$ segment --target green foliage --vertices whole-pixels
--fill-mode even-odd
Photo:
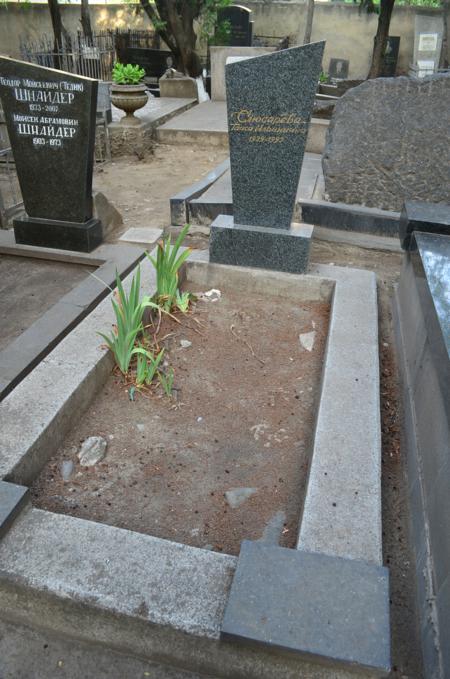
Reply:
[[[158,242],[156,259],[148,253],[145,253],[152,263],[156,271],[157,283],[157,289],[154,298],[158,306],[165,311],[169,311],[176,305],[177,301],[179,270],[181,266],[189,256],[191,251],[189,247],[178,255],[181,246],[186,236],[189,229],[189,224],[186,224],[180,233],[173,246],[171,246],[171,240],[170,236],[165,240]]]
[[[126,294],[118,273],[116,273],[117,299],[111,299],[116,319],[116,326],[109,336],[102,333],[97,333],[102,337],[113,354],[117,365],[124,376],[128,373],[131,360],[135,354],[140,354],[146,350],[135,346],[136,339],[143,330],[142,320],[144,312],[147,307],[158,308],[147,295],[140,299],[140,268],[138,268],[136,274],[133,276],[129,295]]]
[[[171,397],[172,393],[174,377],[174,372],[171,367],[165,375],[162,371],[158,372],[158,378],[167,397]]]
[[[218,11],[223,8],[231,4],[232,0],[204,0],[202,9],[199,20],[200,24],[199,36],[202,41],[207,41],[211,45],[224,45],[228,44],[229,38],[231,31],[231,23],[226,20],[218,23]]]
[[[155,377],[164,354],[164,349],[161,350],[155,358],[151,352],[140,346],[137,347],[143,351],[137,354],[136,379],[136,383],[138,387],[145,384],[149,385]]]
[[[329,81],[329,75],[323,71],[321,71],[319,78],[319,82],[322,83],[328,83]]]
[[[181,293],[177,289],[175,304],[178,309],[183,313],[187,313],[189,306],[191,299],[192,301],[193,295],[189,292],[185,292]]]
[[[145,70],[137,65],[126,64],[126,65],[116,62],[113,67],[112,76],[113,81],[118,84],[129,85],[137,84],[142,81],[145,74]]]

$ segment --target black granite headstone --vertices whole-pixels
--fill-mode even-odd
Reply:
[[[382,77],[394,77],[396,74],[397,64],[399,51],[400,37],[396,36],[388,36],[381,74]]]
[[[291,225],[298,184],[322,61],[325,42],[318,42],[228,64],[226,68],[226,85],[234,223],[226,223],[219,217],[219,223],[211,225],[210,260],[225,263],[243,263],[242,257],[236,258],[236,248],[252,247],[251,265],[299,272],[304,270],[308,259],[304,249],[309,247],[309,236],[298,237],[298,231],[293,232]],[[274,230],[284,230],[279,239],[274,238]],[[279,266],[285,260],[290,262],[289,269]],[[255,227],[250,238],[248,227]],[[285,238],[287,231],[293,238]],[[296,270],[293,259],[299,264]],[[289,252],[293,247],[297,253]],[[258,249],[261,255],[258,263]]]
[[[146,77],[155,78],[160,78],[165,72],[169,68],[173,65],[173,57],[171,52],[167,50],[161,50],[149,48],[143,48],[127,47],[124,51],[124,59],[125,63],[129,63],[134,65],[138,65],[145,70]]]
[[[252,46],[252,33],[253,23],[251,20],[251,10],[245,7],[238,5],[230,5],[218,11],[218,21],[219,25],[223,22],[228,22],[229,26],[229,36],[227,42],[228,46]]]
[[[97,93],[97,80],[71,74],[0,56],[0,95],[25,208],[26,216],[13,221],[17,243],[91,252],[102,240],[101,223],[92,217],[92,182]]]
[[[318,42],[232,63],[226,66],[226,83],[234,221],[241,224],[289,229],[291,223],[299,179],[321,66],[325,42]]]
[[[349,71],[349,61],[344,59],[335,58],[331,58],[329,65],[329,70],[328,74],[330,78],[335,79],[347,79]]]
[[[413,232],[422,232],[445,235],[450,237],[450,206],[443,203],[429,203],[421,201],[405,201],[400,217],[399,228],[399,234],[401,247],[405,250],[410,250],[411,244],[415,246],[412,236]]]

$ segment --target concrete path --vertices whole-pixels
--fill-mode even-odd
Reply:
[[[158,127],[157,138],[161,143],[174,144],[183,144],[194,143],[212,146],[228,146],[228,140],[226,101],[206,101],[174,117]],[[312,153],[322,153],[325,142],[325,136],[329,121],[315,118],[311,122],[307,141],[306,150]]]
[[[21,625],[0,620],[0,679],[184,679],[200,679],[199,675],[158,665],[135,657],[115,652],[101,646],[71,640]]]
[[[135,112],[135,116],[143,121],[143,123],[153,123],[157,124],[165,121],[170,117],[175,115],[195,105],[196,101],[193,99],[189,99],[165,97],[159,98],[149,96],[147,104],[141,109]],[[118,123],[125,113],[112,105],[112,119],[113,123]]]

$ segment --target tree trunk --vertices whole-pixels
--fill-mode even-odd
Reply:
[[[307,0],[307,7],[306,24],[304,37],[303,44],[309,44],[311,41],[312,29],[313,23],[314,9],[315,5],[314,4],[314,0]]]
[[[93,46],[93,33],[91,23],[90,13],[89,6],[89,0],[81,0],[81,24],[84,37],[89,44]]]
[[[450,0],[442,0],[443,20],[443,34],[441,55],[439,67],[441,68],[448,69],[450,65]]]
[[[377,32],[375,36],[372,60],[368,76],[368,78],[376,78],[380,76],[383,70],[385,51],[386,51],[387,41],[392,13],[394,6],[395,0],[380,0],[380,12],[378,21]]]
[[[384,63],[384,56],[386,51],[387,41],[389,33],[389,27],[391,23],[392,10],[394,9],[395,0],[380,0],[380,14],[378,18],[378,25],[373,48],[372,61],[369,72],[368,78],[377,78],[382,74]]]
[[[54,68],[60,69],[61,65],[61,60],[59,54],[63,47],[62,34],[63,29],[60,8],[57,0],[48,0],[48,3],[51,19],[54,37],[54,59],[53,57],[54,64]]]
[[[187,75],[197,78],[201,73],[201,63],[195,49],[196,45],[196,35],[193,27],[194,21],[199,15],[199,3],[194,0],[188,2],[178,3],[174,0],[155,0],[157,10],[148,0],[140,0],[142,7],[152,22],[155,30],[161,37],[171,51],[175,60],[176,68]]]

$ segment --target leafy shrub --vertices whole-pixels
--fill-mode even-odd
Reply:
[[[114,65],[112,73],[112,79],[116,84],[131,85],[140,83],[145,75],[145,70],[137,65],[126,64],[126,65],[116,62]]]
[[[178,289],[179,269],[189,256],[191,252],[190,247],[179,254],[179,250],[189,229],[189,224],[186,224],[180,233],[173,246],[171,246],[171,240],[170,236],[165,240],[158,241],[156,259],[148,253],[145,253],[152,263],[156,271],[157,283],[157,289],[154,298],[157,305],[166,311],[170,311],[174,306],[180,308],[181,311],[187,311],[189,299],[187,296],[189,293],[180,294]]]

